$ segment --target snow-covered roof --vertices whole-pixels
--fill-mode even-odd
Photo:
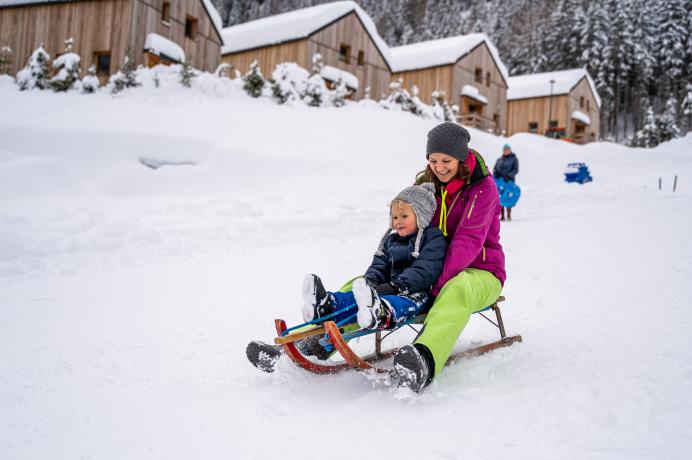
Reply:
[[[461,94],[462,96],[466,96],[478,101],[487,106],[488,101],[486,97],[481,95],[479,91],[475,86],[469,85],[465,85],[462,87]]]
[[[297,10],[252,21],[229,27],[223,29],[224,46],[221,54],[229,54],[260,47],[274,45],[294,40],[306,38],[326,26],[350,13],[355,11],[388,66],[390,65],[389,58],[389,48],[378,33],[374,23],[367,13],[363,10],[353,1],[339,1]]]
[[[503,78],[507,82],[509,78],[507,69],[500,58],[499,53],[488,37],[482,33],[469,34],[428,41],[396,47],[390,49],[393,72],[399,72],[420,69],[449,64],[454,64],[480,44],[485,42]]]
[[[590,117],[582,112],[577,110],[576,110],[572,112],[571,117],[573,119],[580,121],[586,125],[590,125]]]
[[[222,41],[222,47],[223,45],[223,25],[221,17],[211,0],[202,0],[204,6],[212,21],[212,23],[215,29]]]
[[[220,38],[223,40],[222,29],[222,21],[220,15],[214,6],[211,0],[201,0],[206,10],[209,15],[213,25]],[[16,6],[36,4],[55,3],[69,3],[77,0],[0,0],[0,7],[7,6]]]
[[[181,63],[185,62],[185,54],[183,49],[176,43],[160,35],[153,33],[147,35],[145,42],[144,50],[152,53]]]
[[[513,100],[540,97],[550,96],[551,92],[551,87],[550,80],[554,80],[552,87],[552,94],[557,95],[568,94],[583,78],[587,79],[597,105],[600,109],[601,104],[601,100],[596,89],[595,84],[586,70],[582,68],[559,71],[518,76],[514,76],[509,79],[509,88],[507,94],[507,100]]]
[[[334,82],[338,82],[340,80],[344,82],[346,86],[354,90],[358,90],[359,86],[359,81],[357,77],[351,73],[341,69],[328,65],[324,65],[320,71],[320,75],[324,78]]]

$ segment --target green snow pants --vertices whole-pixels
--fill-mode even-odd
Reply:
[[[433,376],[438,376],[450,355],[459,336],[469,320],[470,315],[494,303],[501,294],[501,283],[493,274],[485,270],[473,269],[466,269],[446,283],[438,295],[425,320],[423,328],[413,343],[423,345],[429,349],[434,359],[435,367]]]

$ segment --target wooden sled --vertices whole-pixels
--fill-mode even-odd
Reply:
[[[389,368],[375,367],[374,363],[387,359],[394,355],[398,349],[394,348],[386,351],[382,351],[382,341],[392,333],[407,325],[413,328],[412,324],[420,324],[424,322],[426,315],[419,315],[412,320],[401,325],[395,329],[386,331],[360,329],[349,332],[342,332],[344,326],[340,327],[332,320],[325,321],[322,325],[310,330],[285,335],[286,323],[278,318],[275,322],[278,337],[274,339],[276,344],[282,345],[286,355],[296,364],[306,370],[318,374],[335,373],[345,369],[370,370],[379,373],[391,372]],[[495,303],[476,313],[480,315],[500,330],[500,340],[470,349],[452,354],[445,365],[448,365],[458,359],[482,355],[496,349],[510,346],[514,343],[523,341],[521,335],[507,336],[498,303],[504,301],[504,297],[500,296]],[[326,338],[320,341],[332,345],[345,360],[338,362],[325,361],[317,362],[309,360],[297,349],[295,342],[308,337],[325,334]],[[347,340],[375,333],[375,353],[362,358],[350,348]],[[496,316],[497,323],[486,317],[483,313],[492,309]]]

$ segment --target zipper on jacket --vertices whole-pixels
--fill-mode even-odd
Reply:
[[[470,207],[469,211],[467,215],[467,221],[470,220],[471,214],[475,206],[475,203],[478,196],[477,192],[474,197],[474,199]]]

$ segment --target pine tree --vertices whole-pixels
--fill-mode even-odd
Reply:
[[[16,79],[20,90],[30,90],[36,88],[45,90],[48,86],[48,79],[49,73],[48,64],[50,60],[50,56],[44,49],[41,43],[38,48],[33,52],[25,68],[18,72]]]
[[[266,83],[264,78],[258,66],[258,62],[256,60],[251,63],[250,69],[246,75],[242,77],[243,83],[243,89],[252,97],[256,98],[261,96]]]
[[[306,84],[309,75],[307,71],[293,62],[279,63],[272,74],[271,85],[272,96],[280,105],[294,100],[299,100],[304,96]]]
[[[634,146],[649,148],[654,147],[660,143],[659,127],[652,107],[650,105],[646,111],[646,115],[643,126],[636,134],[633,143]]]
[[[677,102],[674,97],[670,97],[667,101],[665,110],[660,119],[659,124],[659,142],[665,142],[680,136],[680,131],[677,125]]]
[[[446,99],[446,95],[444,91],[440,90],[437,90],[432,93],[431,97],[433,102],[432,109],[434,117],[441,121],[455,122],[458,114],[458,106],[450,106]],[[457,107],[456,114],[453,107]]]
[[[57,72],[49,81],[49,86],[56,92],[65,92],[71,90],[79,80],[79,76],[80,70],[79,65],[81,60],[80,56],[72,51],[74,41],[73,38],[68,38],[65,42],[65,52],[59,56],[53,63],[53,67]]]
[[[100,81],[96,74],[96,66],[92,64],[87,70],[87,74],[82,80],[82,92],[90,94],[95,92],[100,86]]]
[[[8,46],[3,46],[0,50],[0,75],[4,75],[9,74],[12,66],[12,49]]]
[[[184,86],[182,87],[191,88],[192,84],[192,80],[198,75],[197,71],[191,65],[187,59],[180,67],[180,83]]]
[[[340,79],[336,82],[335,88],[330,93],[330,98],[331,104],[335,107],[342,107],[346,104],[346,100],[349,94],[349,91],[344,81]]]
[[[303,101],[308,105],[314,107],[321,107],[325,101],[326,96],[328,92],[324,78],[320,75],[323,68],[322,57],[319,53],[315,53],[312,58],[312,72],[306,82],[305,91],[302,97]]]
[[[141,85],[136,80],[135,66],[130,59],[129,56],[125,56],[124,61],[118,72],[110,77],[109,81],[109,85],[111,89],[111,93],[114,94],[118,93],[127,88],[133,88]]]

